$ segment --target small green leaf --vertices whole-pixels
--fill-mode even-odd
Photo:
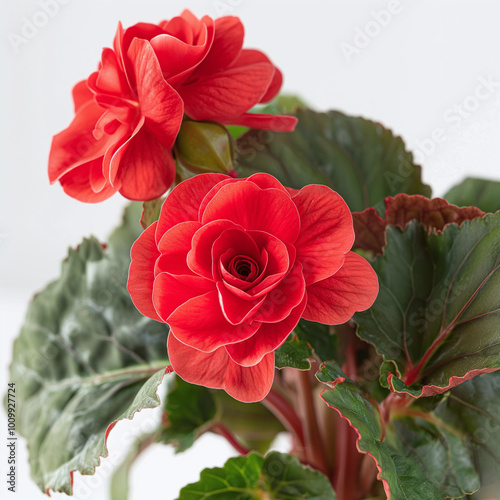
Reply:
[[[335,500],[336,497],[327,478],[319,472],[300,464],[297,459],[289,455],[271,451],[265,458],[253,452],[245,457],[230,458],[222,468],[206,469],[202,471],[200,481],[183,488],[177,500],[257,500],[268,499],[291,500],[303,499],[326,500]]]
[[[167,423],[161,434],[160,439],[162,442],[171,443],[175,446],[177,452],[181,452],[191,447],[197,437],[207,429],[216,416],[217,410],[216,404],[211,392],[206,388],[201,386],[190,384],[177,377],[170,387],[165,405]]]
[[[383,256],[377,258],[373,265],[379,277],[380,291],[377,300],[369,310],[355,315],[359,336],[373,345],[386,361],[392,361],[399,376],[388,372],[388,381],[393,390],[410,394],[415,397],[436,395],[477,375],[500,368],[500,214],[464,221],[461,227],[451,223],[440,234],[430,234],[426,228],[413,221],[404,232],[392,227],[388,228],[387,239],[388,243]]]
[[[276,176],[284,185],[298,189],[310,183],[325,184],[338,192],[345,200],[352,211],[360,211],[376,205],[387,197],[400,193],[430,195],[430,188],[421,182],[421,168],[414,164],[412,154],[406,151],[403,141],[379,124],[362,118],[347,116],[339,112],[318,113],[307,109],[298,109],[296,115],[299,121],[295,131],[288,133],[279,133],[257,130],[250,131],[237,139],[236,168],[244,177],[260,171]]]
[[[298,339],[311,345],[314,351],[321,361],[326,361],[337,360],[336,336],[331,331],[331,327],[326,325],[301,319],[296,327],[294,331],[298,338]]]
[[[500,210],[500,182],[487,179],[471,178],[467,178],[460,184],[450,189],[444,197],[451,203],[460,206],[474,206],[479,208],[484,211],[493,213]]]
[[[278,349],[275,352],[275,364],[277,368],[290,367],[302,370],[308,370],[312,367],[310,361],[313,357],[313,353],[311,348],[308,343],[296,338],[290,338]]]
[[[129,260],[130,245],[141,230],[138,215],[135,219],[131,213],[142,205],[135,204],[127,210],[123,225],[114,233],[106,250],[93,238],[86,240],[75,250],[70,250],[68,258],[63,262],[61,277],[36,296],[30,305],[19,336],[15,342],[10,377],[16,383],[18,407],[17,422],[18,432],[27,438],[32,477],[43,491],[54,490],[71,494],[71,473],[93,474],[102,457],[107,456],[106,436],[116,421],[125,418],[131,419],[135,411],[159,405],[157,390],[168,364],[166,345],[168,329],[165,325],[143,317],[135,308],[126,289]]]

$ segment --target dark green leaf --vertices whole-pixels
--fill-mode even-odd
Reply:
[[[492,493],[500,492],[500,370],[493,373],[482,375],[464,383],[452,389],[448,398],[436,409],[435,414],[444,422],[451,427],[468,436],[471,449],[475,457],[475,462],[481,477],[482,490],[487,488]],[[487,498],[486,494],[483,498]]]
[[[309,343],[321,361],[337,360],[336,337],[331,331],[331,327],[327,325],[322,324],[301,319],[294,330],[299,340]]]
[[[187,486],[182,489],[177,500],[256,500],[266,498],[284,500],[310,499],[319,500],[335,500],[336,497],[327,478],[319,472],[300,464],[297,459],[289,455],[276,452],[271,452],[264,458],[257,454],[253,453],[243,457],[232,458],[227,461],[223,468],[206,469],[201,472],[201,478],[199,482]]]
[[[275,352],[275,364],[277,368],[290,367],[302,370],[308,370],[312,367],[310,361],[313,357],[313,353],[311,348],[307,342],[295,338],[290,338],[278,349]]]
[[[376,303],[368,311],[356,314],[354,319],[359,325],[358,336],[373,344],[386,361],[393,361],[395,368],[392,373],[388,373],[388,380],[393,390],[409,393],[415,397],[438,394],[476,375],[500,368],[500,213],[464,222],[461,227],[450,223],[441,234],[431,234],[416,222],[412,222],[404,232],[392,227],[388,228],[386,253],[373,263],[379,278],[380,290]]]
[[[365,393],[361,386],[349,379],[335,363],[328,362],[322,365],[317,375],[318,380],[334,388],[321,393],[323,400],[330,406],[338,411],[357,431],[359,435],[358,446],[361,452],[370,454],[376,461],[379,472],[378,478],[383,481],[386,493],[390,493],[391,500],[442,500],[443,496],[437,488],[422,471],[417,456],[411,453],[407,455],[399,453],[396,448],[383,438],[383,432],[378,406]]]
[[[403,141],[379,124],[362,118],[347,116],[339,112],[318,113],[307,109],[298,109],[296,115],[299,121],[295,131],[290,133],[277,133],[253,129],[238,139],[236,157],[237,170],[245,177],[259,171],[275,175],[285,185],[298,189],[308,184],[315,183],[328,185],[342,195],[352,211],[361,211],[380,202],[385,198],[400,193],[430,195],[430,188],[421,182],[421,168],[414,164],[411,153],[406,152]]]
[[[41,489],[71,493],[71,471],[79,471],[83,474],[93,474],[102,457],[107,456],[106,435],[117,420],[131,418],[136,411],[159,405],[159,399],[156,392],[168,364],[166,353],[167,326],[145,318],[135,308],[126,289],[130,244],[140,230],[139,217],[134,220],[129,209],[123,226],[113,234],[111,246],[105,251],[95,239],[84,240],[77,250],[70,250],[68,258],[62,263],[62,276],[36,296],[30,305],[25,322],[14,346],[11,379],[17,384],[18,418],[18,431],[27,438],[32,477]]]
[[[450,202],[459,206],[475,206],[486,212],[494,213],[500,209],[500,182],[486,179],[470,178],[466,178],[463,182],[449,190],[444,197]]]
[[[153,200],[144,202],[143,207],[142,213],[140,221],[141,227],[145,229],[153,223],[159,219],[161,208],[165,199],[164,197]]]
[[[216,416],[217,410],[216,404],[211,392],[206,388],[201,386],[189,384],[178,377],[176,377],[170,388],[167,397],[165,406],[167,422],[165,427],[160,436],[161,441],[174,444],[177,452],[181,452],[191,447],[197,437],[207,429]]]

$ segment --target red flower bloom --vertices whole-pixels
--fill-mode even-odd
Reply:
[[[182,15],[156,25],[141,23],[124,30],[120,24],[114,40],[114,49],[104,48],[99,70],[73,88],[76,117],[68,128],[54,137],[49,158],[49,178],[52,183],[59,180],[66,193],[83,202],[97,202],[106,199],[118,191],[127,198],[140,201],[154,199],[162,195],[172,184],[175,176],[175,165],[172,155],[172,149],[185,112],[192,119],[283,131],[292,131],[297,120],[293,117],[252,114],[246,112],[255,105],[271,100],[278,92],[282,82],[281,73],[262,52],[242,48],[244,32],[241,22],[235,17],[224,17],[213,21],[208,15],[199,20],[186,9]]]
[[[311,185],[298,191],[285,189],[273,176],[258,173],[240,181],[220,174],[203,174],[183,182],[173,190],[164,203],[159,220],[146,229],[133,246],[128,289],[137,308],[146,316],[169,324],[171,329],[168,341],[169,359],[176,373],[188,382],[224,390],[237,399],[248,402],[262,400],[271,388],[274,372],[274,351],[281,346],[301,318],[328,324],[344,323],[357,311],[369,308],[378,294],[378,280],[367,260],[349,251],[355,238],[351,213],[341,197],[327,186]]]

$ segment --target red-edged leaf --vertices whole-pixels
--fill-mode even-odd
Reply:
[[[440,233],[429,233],[428,229],[414,220],[404,231],[390,226],[387,231],[388,243],[383,256],[379,256],[373,265],[380,281],[380,293],[372,308],[354,317],[359,326],[358,336],[373,344],[386,361],[392,361],[395,368],[387,377],[392,390],[407,393],[415,397],[439,394],[477,375],[497,370],[500,366],[500,213],[464,222],[461,227],[451,223]]]
[[[411,220],[417,220],[430,231],[441,232],[448,224],[453,223],[460,225],[465,221],[484,216],[484,212],[475,207],[457,207],[440,198],[431,199],[418,195],[399,194],[394,197],[386,197],[385,202],[386,208],[385,219],[380,218],[373,208],[368,208],[361,212],[354,212],[353,217],[356,239],[354,245],[355,249],[369,250],[377,254],[381,254],[386,244],[386,226],[395,226],[403,230],[407,227]]]

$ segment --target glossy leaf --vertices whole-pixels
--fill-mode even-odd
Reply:
[[[299,338],[289,338],[280,348],[275,351],[275,364],[277,368],[289,367],[304,370],[309,370],[312,366],[310,361],[313,357],[313,353],[311,348],[308,343],[298,339]]]
[[[381,254],[386,244],[386,230],[388,226],[395,226],[403,230],[407,227],[411,220],[417,220],[430,231],[441,232],[448,224],[453,223],[460,225],[465,221],[484,216],[484,212],[475,207],[459,207],[449,204],[446,200],[439,198],[429,199],[419,195],[411,195],[401,194],[385,199],[386,210],[385,218],[381,218],[372,207],[360,212],[353,213],[353,221],[356,237],[353,249],[370,250],[375,254]]]
[[[444,197],[451,203],[461,206],[472,206],[479,207],[482,211],[494,213],[500,209],[500,182],[488,179],[470,178],[466,178],[463,182],[449,190]]]
[[[191,447],[195,440],[208,428],[215,417],[217,412],[216,403],[212,394],[207,388],[201,386],[189,384],[178,377],[176,377],[167,395],[165,406],[165,427],[161,433],[160,440],[166,443],[172,443],[175,447],[177,452],[181,452]]]
[[[378,479],[383,482],[386,495],[391,500],[442,500],[443,496],[437,487],[425,476],[420,467],[417,456],[411,453],[407,455],[399,453],[385,438],[378,407],[376,403],[365,393],[362,387],[347,377],[335,363],[328,362],[322,365],[317,375],[319,380],[332,388],[326,389],[321,395],[322,399],[348,421],[358,434],[358,448],[362,453],[366,453],[372,456],[376,463],[378,471]]]
[[[359,326],[357,335],[373,344],[385,360],[393,362],[394,370],[388,370],[388,382],[393,390],[407,393],[415,397],[439,394],[479,374],[497,370],[500,366],[500,214],[464,222],[461,228],[454,224],[448,225],[441,234],[429,234],[427,229],[413,221],[404,232],[392,227],[388,228],[387,237],[388,243],[383,256],[378,258],[373,264],[379,278],[381,292],[370,310],[354,315]]]
[[[106,437],[116,421],[125,418],[131,419],[135,411],[159,405],[157,390],[168,364],[166,352],[167,327],[144,317],[135,309],[126,290],[130,245],[140,228],[137,218],[133,224],[129,208],[123,225],[110,240],[114,242],[106,250],[93,238],[86,240],[75,250],[70,250],[68,258],[63,262],[61,277],[36,296],[30,304],[25,322],[15,343],[10,375],[17,387],[18,417],[18,432],[27,438],[32,477],[42,490],[71,492],[73,470],[92,475],[103,457],[107,456]]]
[[[319,472],[300,464],[297,459],[289,455],[271,451],[265,458],[253,452],[245,457],[230,458],[222,468],[206,469],[202,471],[200,481],[183,488],[177,500],[256,500],[265,498],[285,500],[294,500],[302,498],[308,498],[318,500],[335,500],[336,497],[327,478]]]
[[[352,211],[361,211],[368,207],[374,206],[388,196],[400,193],[430,195],[430,188],[421,182],[421,168],[414,164],[412,154],[406,151],[403,141],[379,124],[359,117],[351,117],[336,111],[320,113],[305,109],[298,109],[296,115],[299,120],[295,131],[287,134],[256,130],[250,131],[238,139],[236,155],[237,170],[243,176],[248,176],[261,170],[277,177],[284,185],[298,189],[308,184],[316,183],[328,185],[342,196]]]

